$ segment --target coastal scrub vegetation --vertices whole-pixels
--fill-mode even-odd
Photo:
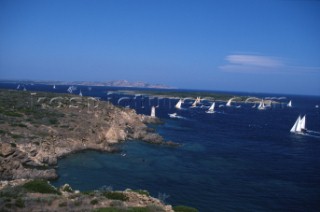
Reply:
[[[127,195],[121,192],[117,192],[115,191],[113,192],[107,192],[103,193],[104,196],[109,199],[116,200],[127,201],[129,199]]]
[[[181,205],[177,205],[179,206],[174,206],[173,209],[175,212],[197,212],[199,211],[195,208],[187,206]]]
[[[33,180],[29,182],[28,182],[22,186],[28,191],[31,192],[41,193],[45,193],[60,194],[60,192],[47,181],[43,180]]]

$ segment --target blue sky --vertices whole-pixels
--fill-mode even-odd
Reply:
[[[218,90],[302,94],[320,95],[320,1],[312,0],[233,0],[213,0],[207,1],[199,0],[52,0],[0,0],[0,79],[67,80],[107,81],[125,79],[131,81],[144,81],[152,83],[162,83],[180,88]]]

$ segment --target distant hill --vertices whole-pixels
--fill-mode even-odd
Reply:
[[[100,82],[80,81],[43,81],[23,80],[0,80],[0,82],[9,83],[33,84],[42,84],[69,85],[76,85],[97,86],[101,86],[122,87],[126,87],[147,88],[152,88],[167,89],[171,89],[174,88],[163,84],[152,84],[140,81],[136,82],[130,82],[126,80],[117,80],[104,82]]]

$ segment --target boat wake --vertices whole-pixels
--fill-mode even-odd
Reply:
[[[320,132],[319,131],[307,130],[308,133],[316,134],[320,135]]]
[[[314,132],[316,133],[308,131],[307,132],[303,134],[303,135],[311,137],[320,139],[320,132]]]

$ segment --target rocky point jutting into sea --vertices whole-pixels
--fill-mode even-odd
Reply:
[[[136,114],[134,110],[117,107],[107,102],[103,102],[91,97],[81,97],[63,94],[19,92],[0,90],[1,103],[0,108],[1,112],[0,157],[0,180],[8,180],[24,178],[31,178],[52,179],[57,177],[56,170],[52,167],[57,164],[57,159],[68,154],[88,149],[106,151],[116,151],[114,144],[127,140],[135,139],[152,143],[174,145],[172,142],[165,142],[161,136],[155,133],[151,129],[147,127],[146,123],[158,123],[159,119]]]
[[[178,144],[165,140],[145,124],[155,124],[162,123],[159,119],[137,114],[131,109],[117,107],[108,102],[104,102],[92,97],[82,97],[71,95],[39,92],[35,93],[23,91],[0,90],[0,196],[0,209],[6,211],[41,211],[44,203],[38,204],[37,198],[47,202],[46,210],[55,211],[67,206],[70,211],[86,211],[103,207],[122,208],[129,210],[136,207],[144,207],[148,212],[156,209],[162,211],[173,211],[171,206],[167,206],[157,199],[151,197],[144,192],[101,190],[88,194],[73,190],[67,185],[59,189],[53,187],[44,180],[58,178],[55,168],[58,158],[73,153],[89,149],[94,150],[110,152],[118,150],[115,144],[128,140],[140,140],[148,143],[173,146]]]

